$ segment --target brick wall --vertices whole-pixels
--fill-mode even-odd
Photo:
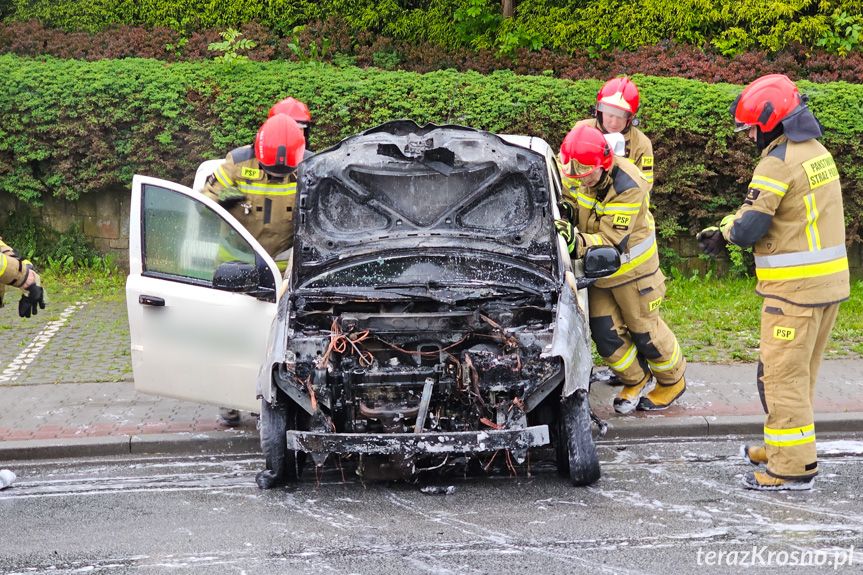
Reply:
[[[130,192],[119,194],[115,190],[84,194],[77,202],[56,198],[47,198],[42,207],[30,207],[8,194],[0,193],[0,209],[3,217],[11,211],[18,212],[29,209],[45,227],[60,231],[66,231],[76,223],[85,236],[92,239],[95,249],[104,254],[113,253],[119,266],[124,269],[128,268]]]

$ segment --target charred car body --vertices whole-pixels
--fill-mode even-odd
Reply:
[[[599,465],[591,434],[587,390],[591,361],[587,323],[582,261],[574,275],[568,253],[555,232],[556,201],[560,193],[551,150],[543,140],[511,136],[520,146],[493,134],[459,126],[419,126],[410,121],[394,121],[352,137],[300,164],[292,274],[271,332],[268,355],[257,384],[262,399],[261,434],[267,469],[257,476],[263,488],[298,477],[307,453],[318,466],[332,455],[356,454],[359,474],[374,478],[403,477],[444,464],[452,457],[505,450],[520,463],[531,447],[555,444],[559,467],[579,486],[599,479]],[[614,271],[616,252],[598,250],[585,258],[594,278]]]

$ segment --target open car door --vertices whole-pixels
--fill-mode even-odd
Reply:
[[[266,357],[267,340],[281,291],[282,280],[275,263],[248,231],[215,202],[182,185],[154,178],[136,175],[133,180],[130,222],[130,271],[126,286],[135,390],[144,393],[257,412],[261,403],[256,397],[257,374]]]

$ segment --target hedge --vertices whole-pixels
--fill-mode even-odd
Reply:
[[[133,174],[141,173],[191,184],[196,166],[204,159],[222,157],[229,149],[250,143],[271,104],[289,94],[308,103],[314,120],[310,147],[318,150],[354,133],[390,119],[410,117],[419,122],[460,123],[500,133],[528,134],[544,138],[555,148],[575,121],[588,115],[601,80],[570,81],[547,76],[519,76],[507,70],[486,75],[446,70],[425,74],[374,69],[311,67],[297,64],[249,62],[230,71],[211,61],[170,64],[154,60],[131,59],[88,62],[48,59],[26,59],[4,54],[0,59],[0,110],[0,190],[34,204],[51,195],[75,199],[81,194],[109,188],[126,194]],[[694,232],[736,207],[743,198],[756,158],[754,147],[742,134],[734,134],[727,109],[740,88],[729,84],[706,84],[684,79],[635,76],[642,95],[642,127],[654,142],[658,173],[653,198],[660,233],[667,236],[683,230]],[[829,132],[824,142],[835,156],[842,176],[849,239],[859,242],[863,208],[863,151],[861,147],[863,86],[843,83],[815,84],[800,81],[800,88],[812,96],[811,105]]]
[[[696,45],[709,42],[726,52],[755,47],[773,52],[796,41],[811,47],[828,31],[835,28],[834,13],[846,12],[861,21],[861,7],[857,0],[557,0],[521,0],[516,2],[516,16],[480,37],[480,43],[500,44],[502,38],[513,32],[537,34],[546,47],[571,50],[590,47],[631,49],[669,39]],[[268,27],[287,33],[295,26],[336,15],[343,16],[351,34],[369,31],[412,43],[427,40],[435,44],[451,47],[466,41],[459,31],[454,17],[456,9],[469,6],[472,0],[432,0],[425,2],[390,0],[191,0],[184,2],[171,0],[0,0],[0,14],[15,20],[38,19],[49,26],[70,30],[98,31],[114,25],[159,26],[191,30],[233,27],[258,19]],[[480,2],[488,13],[500,14],[499,0]],[[838,32],[843,36],[850,24]]]

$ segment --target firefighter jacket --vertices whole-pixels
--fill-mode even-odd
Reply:
[[[625,158],[635,165],[644,175],[647,181],[652,184],[654,177],[654,161],[652,144],[648,137],[638,128],[630,126],[622,133],[625,140]],[[561,172],[564,189],[574,195],[579,186],[578,181],[567,177]],[[590,118],[576,122],[575,126],[586,125],[599,129],[603,134],[607,133],[596,118]]]
[[[614,157],[612,166],[595,187],[580,186],[575,193],[576,209],[576,222],[579,238],[578,253],[573,253],[573,257],[580,258],[584,256],[587,247],[595,245],[613,245],[621,255],[621,268],[612,275],[598,280],[594,285],[599,288],[612,288],[656,273],[659,267],[654,220],[648,208],[651,184],[643,173],[630,162],[620,157]]]
[[[27,261],[19,259],[15,251],[0,239],[0,305],[2,305],[3,296],[7,285],[15,287],[22,285],[26,280],[28,274]]]
[[[845,226],[839,174],[832,156],[819,141],[813,138],[795,142],[782,135],[769,144],[762,152],[762,158],[755,169],[744,203],[722,229],[723,236],[730,242],[742,247],[754,246],[758,294],[766,298],[773,298],[802,306],[822,306],[847,300],[850,294],[848,263],[845,244]]]
[[[229,212],[249,231],[269,254],[274,257],[293,246],[293,221],[296,186],[296,174],[294,173],[285,178],[277,179],[267,174],[260,166],[251,146],[245,146],[232,151],[227,155],[226,160],[207,180],[202,193],[217,201],[219,193],[226,188],[234,187],[246,195],[246,200],[230,208]]]

